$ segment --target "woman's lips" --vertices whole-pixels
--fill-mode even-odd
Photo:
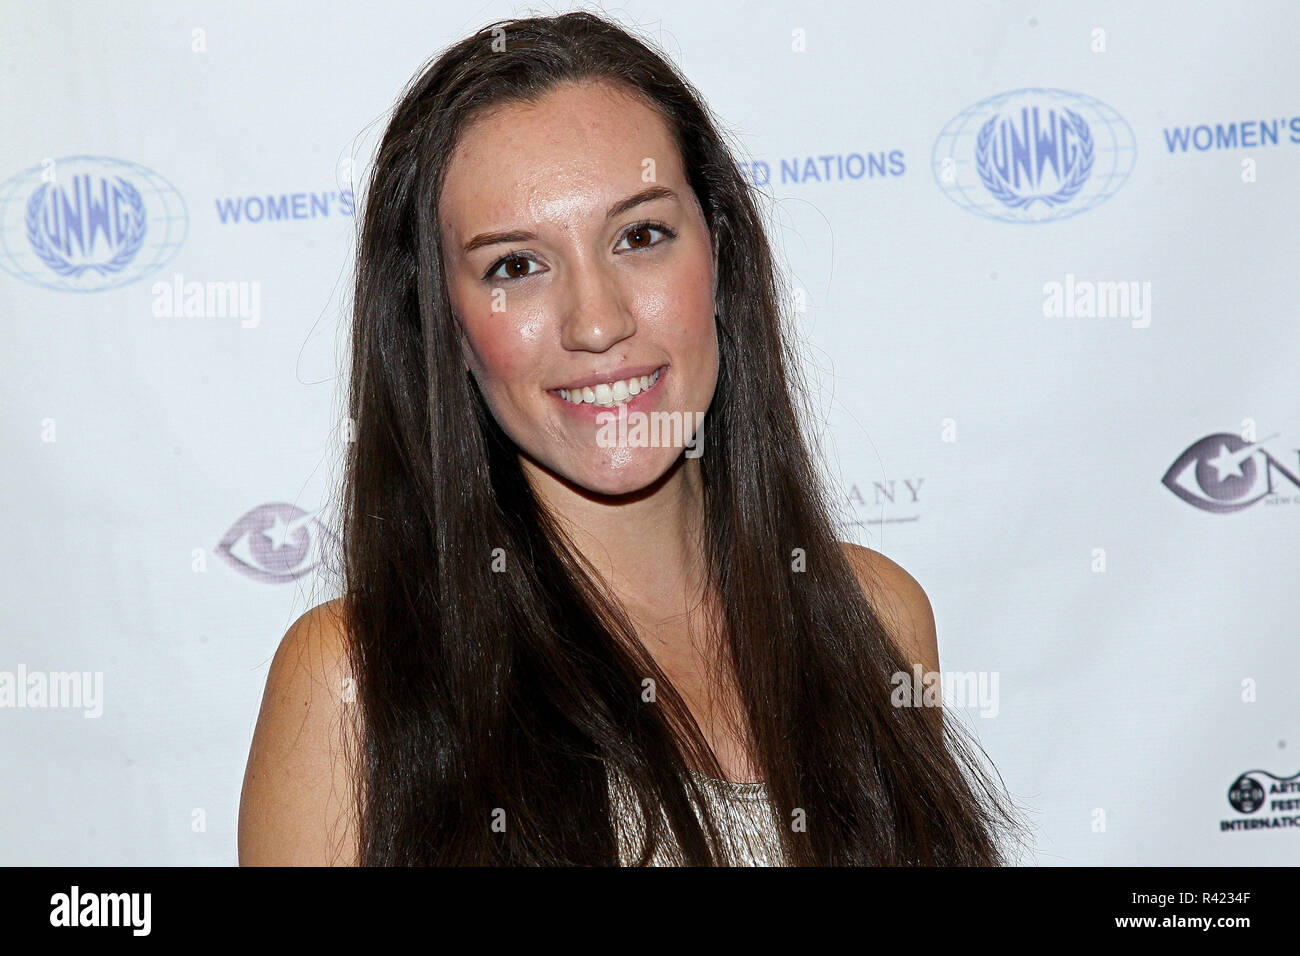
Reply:
[[[617,402],[611,405],[602,405],[589,402],[578,404],[560,396],[557,389],[549,392],[552,398],[563,407],[565,411],[580,421],[598,425],[603,423],[599,415],[606,414],[616,417],[625,409],[627,413],[640,412],[647,412],[658,404],[660,394],[669,371],[669,366],[663,366],[658,369],[658,378],[648,389],[644,389],[636,395],[623,402]]]

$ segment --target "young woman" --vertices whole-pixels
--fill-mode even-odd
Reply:
[[[779,278],[754,197],[698,93],[659,54],[603,18],[574,13],[493,24],[441,55],[408,86],[387,129],[369,182],[358,250],[349,410],[357,435],[349,447],[343,498],[343,598],[310,610],[291,627],[274,658],[246,773],[240,820],[240,862],[251,864],[997,864],[1007,861],[999,841],[1017,828],[1012,808],[941,708],[893,706],[894,674],[939,670],[933,616],[924,590],[902,569],[876,552],[839,542],[800,423]]]

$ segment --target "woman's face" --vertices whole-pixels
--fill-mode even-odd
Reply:
[[[708,228],[666,124],[651,107],[613,86],[593,83],[563,85],[534,105],[512,105],[480,117],[465,130],[450,160],[440,200],[439,215],[451,305],[464,324],[463,355],[498,423],[530,461],[591,492],[610,496],[637,491],[659,479],[680,456],[712,399],[719,369],[713,298],[716,264]],[[601,417],[626,413],[625,441]],[[682,427],[675,434],[665,413],[676,413]],[[634,428],[639,416],[645,426],[640,443]],[[678,439],[675,447],[655,440],[663,435]]]

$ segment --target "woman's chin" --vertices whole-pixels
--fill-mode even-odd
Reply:
[[[662,448],[612,449],[596,459],[567,468],[563,473],[568,480],[591,494],[614,497],[634,494],[647,489],[659,482],[682,456],[682,449]]]

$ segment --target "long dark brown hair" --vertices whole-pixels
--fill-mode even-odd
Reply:
[[[448,49],[421,70],[400,96],[366,185],[357,251],[348,408],[355,434],[347,449],[341,501],[343,594],[358,712],[356,764],[362,865],[618,864],[607,773],[621,773],[649,830],[642,863],[665,840],[687,864],[723,864],[716,822],[689,770],[721,778],[721,768],[680,696],[638,639],[618,601],[528,485],[513,444],[495,421],[464,364],[444,273],[437,210],[447,165],[458,136],[482,110],[536,100],[567,81],[605,81],[639,96],[666,119],[707,222],[718,258],[719,379],[708,415],[703,471],[707,581],[718,597],[721,655],[740,698],[753,762],[764,778],[789,864],[1003,864],[1002,838],[1018,827],[1009,798],[993,784],[950,716],[926,708],[893,706],[891,676],[910,669],[871,607],[834,532],[827,496],[800,428],[797,363],[783,320],[783,296],[756,199],[698,92],[650,45],[597,15],[570,14],[496,22]],[[658,690],[652,703],[642,694],[648,677]],[[494,556],[505,556],[506,572],[493,571]]]

